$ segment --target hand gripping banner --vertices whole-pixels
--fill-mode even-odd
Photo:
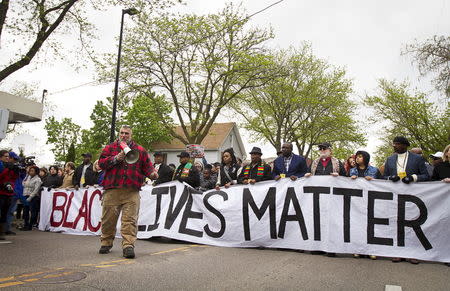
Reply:
[[[428,182],[407,184],[381,180],[367,181],[361,177],[355,180],[342,177],[317,176],[293,181],[289,179],[261,182],[254,185],[239,185],[217,191],[211,190],[203,193],[178,182],[165,183],[156,187],[146,186],[140,191],[141,203],[138,224],[138,239],[160,236],[204,244],[231,247],[265,247],[324,251],[329,252],[412,258],[431,261],[450,262],[450,185],[442,182]],[[100,235],[101,201],[102,189],[92,187],[76,191],[56,190],[42,193],[40,229],[86,235]]]

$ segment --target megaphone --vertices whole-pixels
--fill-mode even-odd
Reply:
[[[125,142],[121,142],[120,145],[125,154],[125,160],[128,164],[132,164],[136,163],[139,159],[139,151],[136,149],[131,149]]]

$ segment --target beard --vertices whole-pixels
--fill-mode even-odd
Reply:
[[[323,152],[320,156],[320,158],[325,159],[331,156],[331,153],[329,152],[325,152],[324,154]]]

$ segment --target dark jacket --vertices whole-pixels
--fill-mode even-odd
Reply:
[[[450,162],[448,161],[444,162],[442,162],[438,164],[434,167],[433,174],[431,178],[431,180],[435,181],[439,181],[444,179],[446,178],[450,178]]]
[[[223,163],[220,168],[218,177],[216,185],[221,186],[223,186],[228,183],[237,183],[238,178],[238,174],[240,167],[237,163],[228,168],[228,170],[225,169],[225,165]],[[227,171],[228,175],[224,172]],[[230,176],[231,180],[227,177]]]
[[[51,174],[48,175],[42,179],[42,187],[49,188],[57,188],[61,186],[62,184],[62,177],[58,176],[57,174],[53,175],[49,175]]]
[[[287,171],[286,170],[284,162],[284,156],[280,156],[275,159],[274,164],[274,168],[272,174],[273,177],[277,176],[281,174],[285,174],[287,176],[285,177],[296,176],[299,178],[304,176],[308,169],[307,167],[306,160],[301,156],[294,154],[292,154],[292,158],[289,167]]]
[[[88,167],[85,172],[85,183],[82,185],[80,185],[80,182],[83,170],[84,164],[82,164],[75,169],[75,172],[73,178],[73,185],[76,186],[83,187],[87,185],[91,185],[97,184],[97,180],[98,178],[97,174],[93,170],[93,164],[91,163]]]
[[[428,181],[430,178],[426,167],[425,162],[422,156],[409,152],[408,153],[408,159],[406,163],[406,175],[410,176],[411,175],[417,175],[417,181]],[[397,170],[397,163],[398,155],[394,154],[387,159],[385,163],[385,167],[383,177],[384,179],[388,179],[389,177],[394,175],[398,175]]]
[[[269,180],[272,180],[272,172],[271,167],[267,164],[263,162],[253,165],[253,168],[249,165],[243,168],[239,176],[238,177],[238,183],[243,185],[243,181],[247,179],[255,179],[256,181],[257,182]],[[260,167],[260,165],[264,167],[262,175],[258,175],[258,167]],[[246,174],[247,167],[250,167],[248,172],[250,173]]]
[[[175,169],[175,174],[173,180],[177,180],[181,182],[184,182],[190,185],[191,187],[196,188],[200,186],[200,176],[196,168],[192,165],[190,169],[189,168],[189,173],[187,177],[180,177],[182,176],[182,172],[186,164],[180,164],[176,170]]]
[[[210,178],[209,179],[205,179],[202,174],[202,176],[200,178],[200,185],[199,190],[204,191],[206,191],[214,188],[216,184],[217,180],[216,176],[210,176]]]
[[[167,165],[163,164],[162,163],[159,167],[158,172],[158,178],[159,179],[155,180],[154,185],[158,185],[163,183],[172,181],[172,180],[174,173],[173,169]]]
[[[322,163],[319,159],[315,173],[313,173],[311,174],[318,175],[330,175],[333,171],[333,167],[331,159],[326,166],[327,167],[323,167]],[[347,174],[343,165],[341,161],[338,161],[339,166],[339,170],[338,172],[339,176],[347,176]],[[310,167],[309,172],[311,172],[311,168]]]

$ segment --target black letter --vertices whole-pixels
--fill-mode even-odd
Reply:
[[[186,202],[188,197],[188,187],[185,186],[182,194],[174,210],[174,208],[173,208],[176,191],[171,191],[170,196],[171,194],[171,200],[169,205],[169,209],[166,218],[165,225],[165,229],[170,229],[181,210],[181,209]]]
[[[226,192],[222,191],[214,191],[206,194],[203,200],[205,207],[219,218],[221,224],[221,228],[218,232],[214,232],[210,230],[208,224],[204,226],[204,230],[208,236],[216,238],[220,238],[224,233],[226,228],[226,222],[224,216],[216,209],[212,206],[210,205],[208,200],[211,196],[215,195],[219,195],[222,197],[224,201],[228,201],[228,196]]]
[[[429,250],[433,247],[424,234],[420,226],[427,220],[427,209],[423,201],[416,196],[408,195],[402,195],[398,194],[398,220],[397,224],[398,240],[398,246],[405,246],[405,226],[412,227],[418,238],[425,249],[425,250]],[[419,217],[413,220],[405,220],[405,208],[406,202],[410,202],[415,204],[419,209],[420,213]]]
[[[393,194],[394,193],[390,192],[368,191],[368,213],[367,236],[367,244],[375,244],[393,246],[393,238],[382,238],[374,236],[374,228],[375,224],[389,225],[389,218],[374,218],[374,207],[375,199],[389,200],[393,200]]]
[[[192,211],[193,198],[192,194],[203,194],[203,192],[190,188],[188,189],[189,192],[188,199],[182,218],[179,228],[179,233],[182,233],[198,237],[202,237],[203,236],[203,232],[187,228],[187,222],[189,218],[202,219],[204,214],[200,212],[196,212]]]
[[[313,193],[313,199],[314,227],[314,240],[319,241],[321,240],[320,218],[320,194],[330,194],[330,188],[328,187],[313,186],[309,186],[307,187],[303,187],[303,192],[306,193]]]
[[[151,225],[148,225],[147,230],[147,231],[151,231],[157,229],[159,225],[159,220],[161,212],[161,205],[162,195],[170,193],[169,192],[169,187],[157,187],[152,189],[152,195],[156,195],[157,196],[156,207],[156,214],[155,223]],[[170,190],[171,194],[176,192],[176,187],[171,185]]]
[[[251,193],[248,188],[245,188],[243,192],[243,214],[244,230],[245,240],[251,240],[249,222],[249,211],[248,206],[250,205],[253,211],[256,215],[259,221],[261,219],[268,207],[269,207],[270,227],[271,239],[277,239],[276,226],[276,207],[275,203],[276,193],[276,187],[270,187],[260,209],[259,210],[253,198]]]
[[[298,221],[301,231],[303,240],[307,240],[308,236],[306,227],[303,216],[302,211],[297,198],[295,194],[294,188],[289,187],[286,194],[282,215],[280,221],[278,236],[280,238],[284,238],[285,229],[287,221]],[[288,215],[291,200],[295,210],[295,215]]]
[[[333,194],[336,195],[343,195],[343,216],[344,238],[344,242],[350,242],[350,216],[351,200],[351,196],[362,197],[362,193],[363,191],[359,189],[341,188],[334,188],[333,190]]]

